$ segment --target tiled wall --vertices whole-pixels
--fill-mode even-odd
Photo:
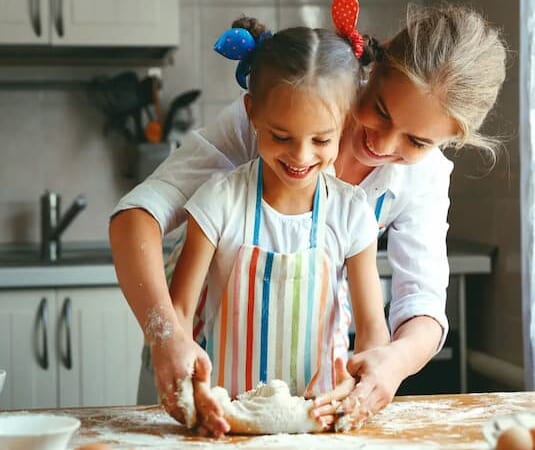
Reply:
[[[476,350],[485,352],[520,366],[523,362],[521,283],[520,217],[522,213],[520,202],[520,158],[518,138],[519,98],[518,74],[519,26],[519,2],[505,3],[498,0],[478,0],[471,2],[473,6],[482,10],[491,22],[499,25],[503,32],[510,50],[507,72],[507,78],[495,109],[491,114],[485,129],[495,135],[502,135],[504,144],[498,164],[490,174],[482,178],[474,178],[479,160],[473,152],[465,151],[458,158],[454,158],[455,166],[450,193],[452,205],[450,211],[450,235],[491,244],[498,247],[492,277],[477,277],[469,287],[472,294],[468,300],[469,346]]]

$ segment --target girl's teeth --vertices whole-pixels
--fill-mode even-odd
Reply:
[[[309,169],[307,168],[297,168],[287,165],[286,164],[286,168],[291,172],[293,172],[299,174],[303,174]]]

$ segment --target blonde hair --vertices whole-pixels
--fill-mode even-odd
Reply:
[[[426,7],[410,4],[407,11],[407,26],[385,45],[384,64],[403,73],[416,85],[438,96],[447,112],[459,125],[459,136],[448,144],[458,148],[468,145],[487,151],[491,167],[496,163],[496,150],[499,144],[498,140],[482,135],[478,131],[495,102],[505,78],[506,48],[498,30],[490,26],[480,14],[462,6],[446,5],[438,7]]]

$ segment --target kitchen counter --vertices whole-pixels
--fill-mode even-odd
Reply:
[[[44,263],[39,260],[37,247],[31,244],[21,245],[0,245],[0,288],[62,287],[67,286],[109,286],[118,284],[108,244],[104,242],[64,244],[64,259],[56,263]],[[448,256],[451,274],[479,274],[491,272],[492,256],[494,251],[492,247],[472,243],[452,241],[448,243]],[[384,250],[379,250],[377,260],[379,274],[383,277],[388,277],[393,273]]]
[[[217,440],[196,437],[172,419],[159,407],[121,407],[51,410],[47,412],[73,415],[81,419],[82,427],[70,442],[70,449],[92,442],[106,442],[114,449],[139,449],[143,448],[224,450],[232,448],[243,449],[338,449],[387,450],[404,449],[416,450],[425,449],[456,449],[461,450],[490,449],[482,434],[482,425],[494,416],[522,412],[533,411],[535,404],[535,392],[466,394],[399,397],[361,429],[350,433],[330,433],[302,435],[282,435],[252,437],[230,436]]]

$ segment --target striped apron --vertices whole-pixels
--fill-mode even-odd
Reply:
[[[335,329],[333,340],[333,351],[336,357],[347,359],[347,349],[349,345],[347,334],[347,330],[351,322],[351,312],[347,297],[347,286],[342,286],[337,294],[335,301],[337,304],[337,310],[334,314],[338,316],[336,326],[331,326],[327,333],[327,337]],[[138,396],[138,404],[152,404],[157,402],[157,394],[154,385],[154,379],[149,347],[145,345],[143,351],[143,362],[140,375],[140,380]],[[206,349],[206,340],[203,334],[203,329],[205,324],[203,312],[207,297],[207,287],[205,282],[193,320],[193,337],[197,341]],[[165,266],[166,277],[169,285],[171,280],[176,264],[178,258],[182,250],[185,239],[186,229],[186,225],[184,222],[179,233],[172,252],[166,261]],[[381,236],[385,230],[385,226],[380,224],[387,219],[390,209],[391,199],[384,193],[378,197],[375,207],[375,215],[379,225],[378,235]],[[284,316],[285,320],[280,322],[284,327],[285,334],[281,334],[280,342],[285,343],[302,342],[297,340],[298,333],[302,330],[303,326],[296,323],[296,331],[294,340],[284,337],[294,328],[287,325],[288,319]],[[286,377],[282,374],[280,369],[274,373],[274,377],[271,371],[268,375],[264,365],[262,371],[258,371],[258,380],[266,381],[271,378],[275,377],[287,380],[292,376]],[[311,375],[310,363],[301,385],[311,384]],[[229,389],[234,395],[241,390],[237,388],[238,378],[233,382],[231,377],[231,387],[234,383],[234,389]],[[331,380],[324,383],[326,387],[315,390],[315,393],[322,392],[329,389],[329,384],[332,384],[333,374]],[[293,376],[295,380],[292,387],[291,380],[289,384],[295,391],[302,392],[302,390],[297,388],[297,376]],[[219,384],[219,372],[214,371],[212,382]],[[223,366],[222,383],[221,384],[225,385],[225,366]],[[297,359],[293,364],[294,369],[293,373],[296,375],[297,371]],[[328,368],[334,358],[330,358],[326,363]],[[310,344],[307,348],[312,349],[313,343],[309,337]],[[271,333],[278,328],[275,326],[271,327]],[[311,352],[306,357],[309,361],[311,358]],[[256,197],[253,201],[258,209]],[[293,308],[289,315],[289,317],[293,317]],[[226,313],[228,322],[229,312],[227,308]],[[211,345],[213,350],[214,344],[213,336]],[[307,321],[307,331],[311,332]],[[279,353],[283,352],[280,345],[277,349],[281,349]],[[240,343],[236,342],[239,351]],[[251,379],[249,386],[254,385]],[[319,219],[319,212],[315,215]],[[239,320],[236,329],[239,329]],[[327,282],[322,285],[329,286]],[[317,265],[315,262],[313,271]],[[328,312],[324,310],[324,316]],[[315,206],[314,211],[318,210]],[[267,359],[264,355],[263,360]],[[221,326],[218,331],[221,332]],[[236,348],[231,350],[235,352]],[[333,314],[332,310],[329,314]],[[258,308],[258,301],[256,305]]]
[[[226,387],[232,397],[251,389],[261,382],[276,378],[287,381],[292,393],[301,395],[306,391],[316,395],[334,388],[334,359],[338,357],[347,358],[348,339],[347,332],[351,318],[346,295],[340,300],[331,289],[328,258],[324,250],[326,189],[323,176],[319,177],[313,204],[310,247],[303,251],[289,254],[276,253],[259,246],[262,200],[262,160],[258,159],[258,171],[251,171],[245,225],[245,243],[240,248],[213,324],[206,336],[206,349],[213,363],[212,384]]]

